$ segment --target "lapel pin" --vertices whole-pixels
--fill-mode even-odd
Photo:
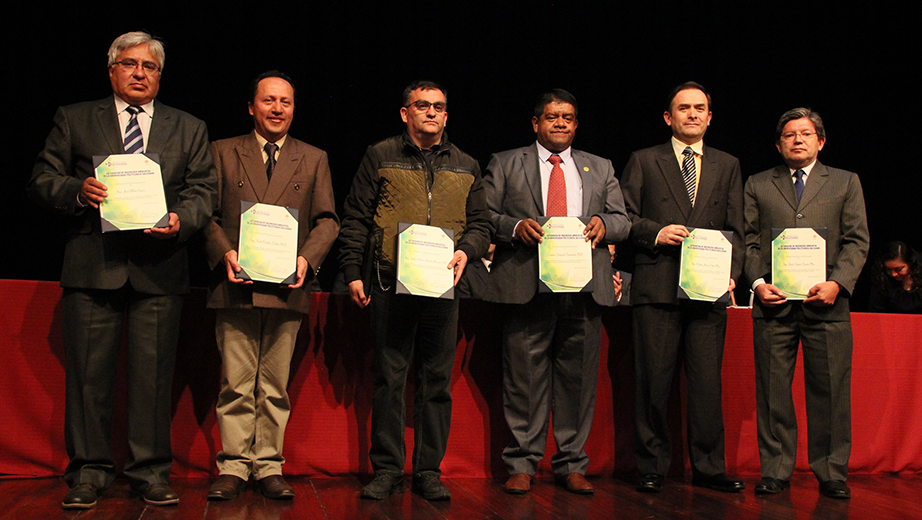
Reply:
[[[583,169],[583,171],[587,172],[589,171],[589,167],[588,166],[584,166]]]

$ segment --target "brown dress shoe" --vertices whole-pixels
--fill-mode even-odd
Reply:
[[[211,485],[206,496],[210,500],[231,500],[237,498],[243,491],[247,482],[235,475],[225,474],[219,476],[217,480]]]
[[[571,473],[561,479],[561,484],[570,492],[578,494],[590,494],[594,493],[594,488],[586,479],[582,474],[576,473]]]
[[[526,494],[530,489],[532,479],[531,475],[523,473],[511,475],[504,484],[504,492],[511,494]]]
[[[267,498],[274,499],[292,499],[295,495],[294,490],[287,483],[281,475],[270,475],[259,480],[258,483],[262,492]]]

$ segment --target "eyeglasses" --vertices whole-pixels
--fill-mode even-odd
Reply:
[[[139,62],[134,59],[127,58],[111,64],[120,66],[123,71],[130,72],[134,72],[137,68],[140,65],[144,72],[150,74],[154,74],[160,71],[160,67],[156,63],[149,61],[145,61]]]
[[[791,132],[785,133],[781,135],[781,140],[787,142],[793,141],[798,136],[803,139],[807,140],[817,136],[817,132],[811,131],[805,131],[803,132]]]
[[[428,101],[419,100],[405,106],[405,108],[409,108],[410,106],[414,106],[418,111],[423,112],[428,112],[430,107],[434,108],[437,113],[441,113],[445,111],[447,107],[447,104],[443,102],[436,102],[432,103]]]

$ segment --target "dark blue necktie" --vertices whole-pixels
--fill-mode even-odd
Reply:
[[[796,178],[794,185],[798,203],[800,202],[804,191],[804,177],[805,173],[801,168],[794,173],[794,175]]]

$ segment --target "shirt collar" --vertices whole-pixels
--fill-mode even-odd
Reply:
[[[555,154],[547,149],[539,142],[536,141],[538,152],[539,159],[543,162],[547,162],[550,156]],[[568,148],[561,152],[556,154],[561,157],[563,164],[570,164],[571,158],[571,153],[572,147],[568,147]]]
[[[676,155],[681,157],[686,147],[690,146],[697,156],[703,156],[703,140],[699,140],[699,141],[693,144],[689,145],[682,142],[677,139],[673,136],[671,139],[672,146]]]
[[[815,160],[805,167],[795,169],[788,167],[789,171],[792,177],[797,170],[803,170],[805,178],[809,176],[812,170],[815,166],[817,162],[817,159],[813,159]]]
[[[255,134],[260,150],[264,149],[268,141],[257,132],[254,131],[254,136]],[[282,148],[287,138],[287,133],[279,139],[274,143],[279,147],[279,151]]]
[[[124,111],[130,105],[118,96],[114,94],[116,109],[119,114]],[[140,105],[141,109],[150,117],[153,118],[154,112],[154,100],[152,100],[144,105]]]

